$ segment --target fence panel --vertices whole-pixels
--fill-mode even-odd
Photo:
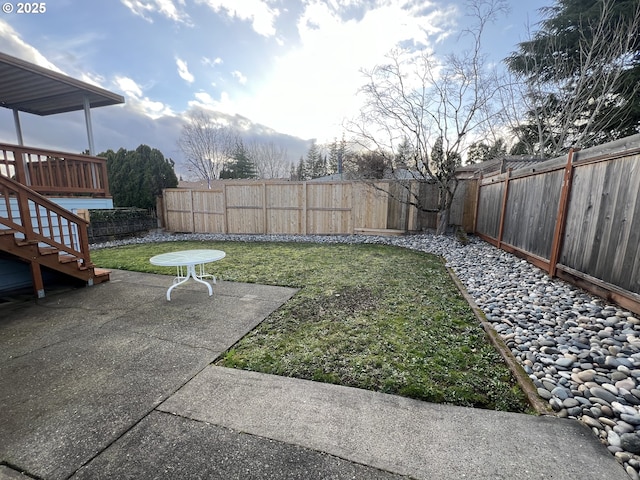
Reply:
[[[185,190],[169,189],[164,191],[165,221],[166,229],[175,232],[195,232],[193,221],[193,215],[192,194],[190,190]]]
[[[439,189],[435,183],[421,183],[419,186],[419,197],[421,205],[427,209],[437,209],[439,204]],[[422,230],[437,229],[438,217],[437,212],[431,211],[419,210],[417,213],[417,222],[418,230]],[[450,217],[450,223],[458,224],[458,217],[460,217],[458,210],[458,200],[464,193],[463,188],[458,190],[451,208]]]
[[[364,232],[369,231],[384,230],[388,228],[388,210],[387,206],[390,200],[386,187],[387,183],[379,182],[372,184],[363,182],[353,183],[353,214],[354,230]]]
[[[266,234],[299,234],[304,232],[305,220],[305,191],[304,184],[298,183],[288,183],[284,184],[265,184],[266,191],[265,195],[266,203]]]
[[[307,220],[306,229],[308,234],[348,234],[353,233],[354,229],[352,214],[353,206],[353,189],[351,183],[307,183],[306,188]]]
[[[225,188],[226,196],[225,195],[227,214],[227,233],[236,234],[260,234],[265,232],[265,214],[264,191],[264,184],[256,183],[249,184],[227,184]]]
[[[564,171],[558,170],[542,175],[528,175],[523,177],[511,179],[509,184],[508,199],[506,206],[503,236],[502,241],[510,245],[547,260],[551,259],[551,250],[555,225],[555,220],[557,215]]]
[[[505,182],[497,182],[495,183],[481,184],[480,191],[476,231],[489,237],[498,240],[505,183]]]
[[[617,158],[613,160],[576,166],[573,179],[571,201],[569,205],[560,261],[562,265],[581,272],[636,293],[640,293],[640,251],[638,247],[640,243],[640,154],[624,158]]]
[[[225,193],[223,188],[216,190],[196,190],[192,191],[193,224],[194,232],[222,233],[226,233],[225,216]]]

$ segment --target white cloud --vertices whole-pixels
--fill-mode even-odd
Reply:
[[[122,4],[131,10],[135,14],[152,23],[154,21],[149,14],[156,12],[171,20],[181,23],[191,24],[188,14],[175,5],[177,3],[184,8],[185,0],[178,0],[175,2],[172,0],[121,0]]]
[[[23,41],[20,35],[4,20],[0,20],[0,36],[3,53],[17,57],[40,66],[60,73],[65,73],[51,62],[35,48]]]
[[[237,79],[239,83],[243,85],[247,83],[247,77],[243,75],[240,71],[236,70],[232,72],[232,76]]]
[[[266,37],[274,36],[276,32],[274,22],[280,13],[278,9],[274,9],[270,7],[267,1],[263,0],[197,0],[197,3],[203,3],[207,5],[216,12],[226,11],[227,15],[232,18],[237,18],[244,21],[252,21],[252,27],[256,33]]]
[[[213,66],[219,65],[223,63],[223,60],[219,57],[217,57],[213,60],[207,57],[202,57],[202,64],[208,66],[215,67]]]
[[[195,79],[193,75],[189,72],[187,62],[179,58],[176,58],[176,64],[178,68],[178,73],[180,77],[189,83],[193,83]]]
[[[401,45],[410,43],[418,48],[429,48],[437,41],[437,37],[448,33],[444,26],[449,25],[453,10],[440,10],[423,1],[417,8],[414,1],[380,0],[377,6],[366,11],[361,18],[346,20],[329,4],[317,1],[309,2],[297,24],[301,44],[276,60],[270,75],[266,77],[257,93],[258,98],[237,98],[236,103],[241,114],[279,130],[306,138],[316,137],[321,141],[329,141],[340,136],[343,119],[353,117],[359,109],[359,99],[356,94],[365,81],[362,71],[384,62],[386,53]]]
[[[103,86],[105,81],[105,78],[101,75],[96,74],[92,73],[82,73],[80,77],[82,77],[80,79],[85,82],[99,87],[104,88]]]
[[[190,108],[200,108],[232,115],[235,115],[239,111],[227,92],[223,91],[220,96],[219,100],[214,99],[209,93],[201,91],[194,95],[195,99],[189,102],[188,104]]]
[[[152,100],[145,96],[141,87],[131,78],[122,76],[116,76],[114,80],[115,84],[125,97],[127,107],[131,108],[153,119],[159,118],[163,116],[173,116],[174,114],[170,107],[161,102]]]

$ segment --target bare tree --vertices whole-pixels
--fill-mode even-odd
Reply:
[[[282,178],[288,175],[291,167],[291,163],[288,159],[288,153],[285,147],[277,145],[272,141],[265,141],[255,140],[248,143],[247,146],[250,156],[256,166],[259,178],[269,179],[270,178]]]
[[[347,127],[362,148],[388,155],[391,175],[404,183],[409,203],[424,211],[432,211],[425,206],[406,180],[408,178],[435,182],[439,190],[438,223],[437,234],[443,234],[448,229],[450,209],[458,183],[455,172],[469,143],[466,138],[481,134],[493,118],[491,108],[497,89],[483,69],[484,59],[481,48],[482,37],[488,24],[507,8],[501,0],[473,0],[466,5],[475,25],[463,33],[471,38],[471,46],[469,51],[439,59],[426,50],[416,52],[396,50],[388,55],[389,62],[365,73],[368,83],[360,90],[366,99],[359,118]],[[397,163],[394,157],[401,149],[403,159]]]
[[[553,157],[563,154],[572,147],[586,147],[612,140],[625,133],[625,128],[639,87],[636,81],[629,81],[628,75],[633,66],[638,64],[637,48],[640,31],[640,2],[628,15],[620,16],[614,0],[597,1],[600,16],[585,18],[574,16],[573,25],[557,26],[553,18],[542,24],[547,26],[528,41],[520,44],[520,50],[507,59],[510,75],[504,83],[503,107],[504,122],[517,137],[514,153],[532,154],[544,157]]]
[[[227,126],[214,122],[208,114],[201,110],[197,110],[190,114],[187,123],[184,124],[177,144],[185,157],[189,171],[193,172],[200,178],[207,181],[208,188],[211,188],[211,181],[220,177],[220,173],[231,157],[234,148],[237,143],[237,134]]]

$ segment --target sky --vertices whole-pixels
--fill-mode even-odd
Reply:
[[[361,98],[356,92],[366,82],[362,72],[384,62],[385,55],[394,48],[410,45],[443,54],[461,49],[459,32],[469,23],[463,0],[101,0],[53,0],[39,3],[38,13],[17,13],[19,2],[4,2],[0,18],[0,51],[71,76],[125,96],[125,105],[94,108],[92,118],[96,151],[150,145],[180,163],[181,154],[176,144],[187,114],[199,108],[224,117],[248,132],[288,142],[294,162],[311,139],[324,143],[341,137],[343,121],[356,116]],[[553,0],[506,0],[510,10],[489,27],[484,49],[492,62],[499,62],[524,41],[540,19],[539,9],[553,4]],[[46,117],[20,114],[25,145],[79,152],[88,147],[82,111]],[[17,143],[12,113],[9,109],[0,109],[0,142]]]

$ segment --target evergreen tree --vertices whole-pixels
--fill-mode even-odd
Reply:
[[[107,159],[107,169],[112,197],[115,206],[122,207],[155,208],[155,198],[161,194],[163,189],[177,187],[178,181],[175,173],[173,160],[165,158],[161,152],[146,145],[141,145],[135,150],[126,150],[122,147],[116,152],[109,150],[98,155]]]
[[[507,151],[506,145],[503,139],[499,138],[492,143],[488,143],[483,141],[473,143],[469,148],[467,158],[467,163],[470,164],[479,163],[506,155]]]
[[[308,180],[306,165],[305,161],[303,157],[300,157],[296,172],[296,176],[298,181],[303,181]]]
[[[413,146],[409,140],[409,138],[405,136],[399,145],[398,144],[395,160],[395,168],[402,169],[415,169],[417,168],[415,151]]]
[[[508,68],[517,76],[516,84],[526,84],[525,102],[526,108],[526,122],[513,129],[519,139],[514,151],[553,157],[573,146],[585,147],[637,133],[640,127],[640,7],[638,0],[556,0],[555,5],[541,10],[547,16],[531,40],[519,44],[519,49],[507,59]]]
[[[328,145],[328,157],[325,157],[325,174],[329,175],[334,174],[342,174],[344,169],[344,163],[347,153],[347,148],[346,141],[343,134],[341,141],[339,142],[334,138],[333,142]]]
[[[238,140],[232,154],[232,158],[225,166],[220,174],[220,178],[227,179],[238,179],[257,178],[257,170],[255,164],[252,160],[242,140]]]
[[[318,178],[325,175],[325,170],[323,167],[323,162],[321,153],[319,147],[315,141],[312,141],[307,154],[305,165],[306,171],[308,178]]]

